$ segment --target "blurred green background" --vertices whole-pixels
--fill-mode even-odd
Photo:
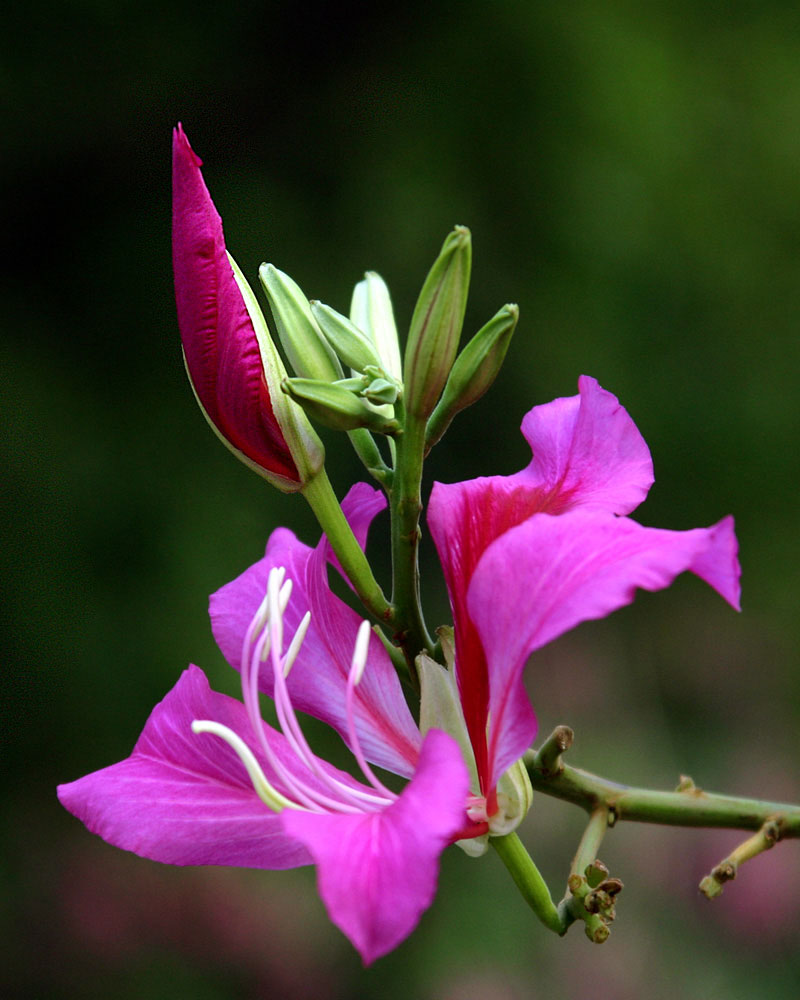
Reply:
[[[445,854],[440,894],[412,939],[369,971],[325,916],[309,870],[281,873],[165,868],[118,852],[91,836],[56,803],[54,786],[127,755],[149,712],[190,660],[203,666],[217,689],[237,690],[206,624],[207,595],[259,557],[270,529],[288,523],[309,543],[318,536],[304,501],[272,492],[219,446],[198,412],[183,372],[172,296],[170,254],[170,129],[182,120],[225,224],[228,245],[254,284],[258,263],[268,259],[295,276],[307,294],[346,310],[352,285],[371,267],[388,279],[401,328],[442,238],[455,222],[473,229],[475,268],[466,328],[474,331],[506,300],[520,303],[521,321],[506,368],[491,394],[458,421],[432,457],[430,477],[452,480],[519,469],[528,459],[518,422],[532,404],[575,392],[579,373],[593,374],[627,406],[653,451],[657,482],[638,519],[661,527],[690,528],[735,513],[744,573],[743,613],[738,617],[697,580],[687,578],[604,621],[585,625],[535,656],[526,676],[543,731],[567,722],[578,734],[572,761],[625,781],[672,787],[682,771],[710,789],[789,800],[800,798],[798,585],[800,185],[800,14],[795,3],[461,2],[407,2],[392,9],[357,3],[233,2],[212,7],[176,0],[65,0],[6,13],[2,47],[4,265],[2,270],[4,502],[3,719],[2,989],[5,996],[152,998],[537,998],[795,998],[799,988],[800,851],[793,841],[751,863],[713,905],[698,897],[696,882],[737,840],[736,834],[626,826],[611,833],[602,856],[627,884],[611,939],[599,949],[576,931],[559,941],[529,915],[495,856],[474,862],[455,850]],[[560,891],[582,825],[578,810],[538,796],[522,833],[553,887]],[[443,589],[428,546],[424,590],[435,622],[447,614]],[[341,492],[359,472],[343,447],[331,475]],[[382,559],[380,521],[372,548]]]

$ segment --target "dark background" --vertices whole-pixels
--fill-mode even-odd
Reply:
[[[495,856],[474,862],[455,850],[445,854],[440,894],[413,938],[369,972],[326,918],[309,870],[281,873],[164,868],[119,852],[92,837],[56,803],[54,786],[127,755],[149,712],[190,660],[204,666],[217,689],[237,690],[207,628],[206,596],[259,557],[270,529],[288,523],[310,543],[318,536],[303,500],[279,495],[232,459],[208,431],[185,380],[175,319],[170,266],[170,129],[180,119],[199,154],[232,251],[255,285],[258,263],[273,260],[314,296],[346,311],[352,286],[369,267],[388,279],[403,330],[427,268],[452,224],[468,224],[474,237],[473,288],[466,329],[474,332],[504,301],[519,301],[522,318],[505,369],[490,395],[458,421],[432,457],[430,476],[450,480],[516,470],[528,460],[518,423],[531,405],[574,392],[580,372],[593,374],[627,406],[653,451],[658,483],[638,516],[645,524],[686,529],[735,513],[745,576],[741,617],[694,578],[567,636],[533,658],[527,678],[543,731],[563,721],[577,730],[573,761],[622,780],[672,788],[683,771],[709,789],[798,800],[798,355],[800,256],[800,16],[795,3],[463,2],[459,4],[228,3],[68,0],[6,14],[2,35],[3,337],[4,553],[2,758],[4,767],[0,985],[8,996],[152,998],[372,997],[458,1000],[592,995],[604,998],[794,998],[799,986],[800,852],[792,841],[750,864],[713,905],[698,897],[696,883],[737,841],[736,834],[626,826],[611,833],[602,855],[627,885],[610,941],[598,949],[576,929],[560,942],[531,917]],[[555,890],[562,885],[582,824],[577,810],[539,796],[521,833]],[[427,549],[425,590],[435,622],[447,613],[435,562]],[[359,473],[329,437],[331,474],[340,492]]]

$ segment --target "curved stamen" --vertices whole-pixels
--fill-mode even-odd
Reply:
[[[276,649],[272,627],[267,627],[259,638],[249,656],[247,665],[243,665],[243,691],[249,719],[257,739],[274,772],[280,778],[286,789],[300,804],[313,811],[338,808],[338,802],[310,788],[288,769],[281,761],[269,745],[264,732],[258,701],[258,676],[260,664],[267,649]],[[295,756],[298,756],[295,742],[290,738],[281,722],[281,712],[277,713],[282,732]],[[276,674],[283,674],[278,660],[277,669],[273,658],[273,669]]]
[[[207,733],[215,735],[228,743],[243,763],[256,792],[262,800],[269,808],[278,813],[285,808],[300,809],[301,807],[284,796],[269,782],[254,755],[245,742],[234,732],[230,728],[210,720],[194,720],[191,727],[194,734]]]
[[[310,788],[306,789],[308,794],[318,799],[330,808],[340,811],[362,811],[365,805],[378,807],[387,805],[386,798],[346,784],[325,771],[309,746],[297,719],[287,687],[285,672],[280,661],[280,646],[275,629],[278,616],[273,613],[276,609],[273,604],[270,610],[269,629],[272,633],[271,651],[274,683],[274,701],[280,727],[295,753],[308,769],[334,793],[341,797],[336,803]],[[349,808],[342,798],[351,804]]]
[[[306,611],[292,639],[288,650],[284,658],[284,677],[288,677],[290,671],[298,654],[303,642],[311,620],[311,611]]]
[[[355,690],[363,675],[366,664],[368,649],[371,633],[370,622],[362,621],[358,632],[347,683],[346,704],[347,722],[351,750],[362,772],[371,785],[379,792],[393,801],[397,798],[374,774],[362,751],[355,724],[354,702]]]
[[[243,640],[240,672],[244,706],[257,742],[284,791],[279,791],[268,779],[250,747],[230,728],[210,720],[195,720],[192,724],[193,733],[210,733],[227,742],[241,760],[259,797],[271,809],[277,812],[287,808],[320,812],[356,813],[383,808],[398,797],[376,779],[365,759],[355,729],[353,693],[365,669],[369,639],[369,625],[365,621],[359,631],[348,680],[347,701],[348,729],[354,755],[362,771],[375,790],[371,792],[362,786],[353,787],[329,773],[311,750],[300,727],[289,693],[286,678],[298,655],[311,619],[310,611],[303,616],[291,640],[287,652],[283,655],[283,617],[290,599],[293,585],[282,566],[270,570],[266,594],[249,624]],[[261,715],[259,696],[260,666],[269,656],[271,660],[273,679],[273,696],[280,729],[292,754],[336,799],[299,777],[284,764],[268,740]]]

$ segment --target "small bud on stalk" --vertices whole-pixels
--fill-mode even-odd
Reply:
[[[447,380],[456,355],[461,332],[468,293],[471,265],[471,236],[467,227],[457,226],[448,236],[425,281],[413,313],[405,355],[405,395],[407,412],[421,420],[426,420],[436,405]]]
[[[358,372],[362,372],[368,367],[380,368],[380,359],[375,348],[368,338],[348,319],[329,306],[313,300],[310,304],[312,314],[328,343],[343,363]]]
[[[448,377],[444,391],[429,420],[426,435],[426,453],[439,441],[456,415],[482,397],[492,384],[500,370],[518,320],[519,310],[515,304],[508,304],[503,307],[470,341],[457,358]]]
[[[283,391],[302,407],[316,421],[335,430],[350,431],[360,428],[366,428],[381,434],[394,435],[400,431],[400,425],[396,420],[387,418],[368,403],[340,384],[300,378],[285,378],[282,384]]]
[[[268,299],[280,340],[293,371],[299,377],[331,382],[343,378],[343,372],[335,355],[313,317],[308,299],[294,280],[272,264],[264,263],[259,269],[259,276]]]
[[[367,272],[363,280],[355,286],[351,302],[350,317],[352,323],[367,336],[375,346],[380,358],[380,364],[386,374],[397,380],[402,382],[402,368],[398,336],[389,291],[383,279],[375,272]]]

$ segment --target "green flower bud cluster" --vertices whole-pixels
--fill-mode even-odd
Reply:
[[[392,437],[402,434],[409,418],[425,428],[424,453],[439,441],[456,414],[479,399],[493,383],[502,364],[518,319],[517,305],[505,305],[458,354],[471,273],[471,236],[467,227],[457,226],[447,237],[426,278],[412,315],[403,364],[390,294],[381,276],[371,271],[354,288],[349,317],[319,301],[309,301],[296,283],[272,264],[263,264],[259,272],[274,318],[277,333],[295,377],[284,378],[281,387],[316,423],[350,433],[357,450],[373,473],[382,461],[368,431]]]

